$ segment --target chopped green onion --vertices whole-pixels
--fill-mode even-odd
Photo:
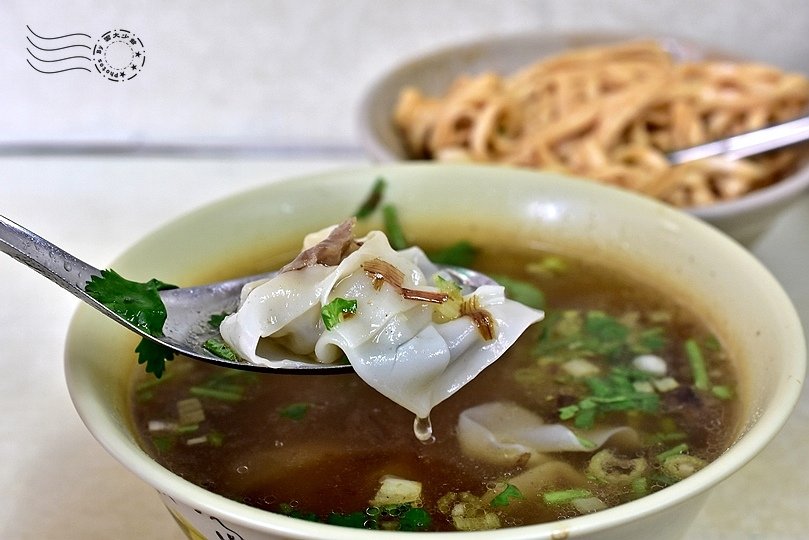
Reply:
[[[382,177],[377,177],[372,186],[371,190],[354,214],[357,219],[364,219],[375,211],[382,199],[387,185],[385,179]]]
[[[385,230],[391,247],[396,250],[401,250],[407,248],[409,244],[406,239],[398,217],[398,213],[396,207],[389,204],[382,207]]]
[[[692,372],[694,387],[700,390],[708,390],[709,386],[709,379],[706,366],[705,361],[699,346],[694,339],[689,339],[684,343],[685,350]]]
[[[669,433],[657,433],[653,435],[648,438],[648,444],[679,441],[683,440],[687,438],[686,434],[682,432],[673,432]]]
[[[631,487],[632,493],[634,497],[639,498],[647,494],[648,494],[648,481],[646,477],[641,476],[634,479],[631,483]]]
[[[343,298],[336,298],[323,307],[321,311],[321,317],[327,330],[331,330],[341,322],[346,314],[355,314],[357,307],[357,299],[348,300]]]
[[[581,488],[575,488],[571,489],[549,492],[543,494],[543,501],[549,505],[558,505],[567,504],[577,499],[592,497],[592,494],[589,490]]]
[[[232,361],[236,361],[239,359],[237,354],[225,343],[221,341],[213,338],[206,340],[203,344],[203,348],[215,355],[221,358]]]
[[[220,433],[215,431],[210,431],[207,435],[207,439],[209,444],[214,447],[221,447],[223,443],[224,436]]]
[[[617,485],[627,485],[645,474],[648,468],[647,460],[643,457],[629,458],[616,456],[611,449],[603,449],[593,455],[587,467],[587,476],[599,482]]]
[[[663,462],[662,467],[664,472],[675,479],[680,480],[690,476],[701,469],[706,465],[705,461],[694,456],[683,454],[669,456]]]
[[[733,391],[729,387],[722,385],[716,385],[711,388],[711,391],[717,398],[725,400],[732,399],[733,395]]]
[[[206,397],[223,401],[240,401],[242,398],[242,393],[199,386],[195,386],[188,389],[192,395],[199,397]]]
[[[660,463],[671,457],[682,454],[688,450],[688,446],[686,443],[682,443],[669,449],[657,455],[656,458]]]

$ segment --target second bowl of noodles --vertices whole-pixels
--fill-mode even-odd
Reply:
[[[801,74],[790,73],[773,66],[734,59],[727,53],[709,52],[691,43],[672,38],[582,34],[528,34],[478,40],[415,58],[387,72],[367,93],[360,107],[360,129],[363,145],[371,157],[380,161],[425,159],[447,162],[491,163],[565,173],[657,198],[707,221],[746,245],[754,242],[809,183],[809,166],[800,146],[734,161],[716,157],[674,167],[666,160],[668,152],[777,123],[805,114],[809,103],[809,80]]]

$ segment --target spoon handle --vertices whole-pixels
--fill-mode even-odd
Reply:
[[[50,242],[0,214],[0,250],[25,265],[36,271],[83,301],[92,305],[106,314],[109,310],[87,294],[84,289],[87,282],[92,276],[101,274],[98,269],[84,262]]]
[[[730,160],[734,160],[799,143],[809,139],[809,116],[804,116],[792,120],[711,142],[675,151],[668,154],[668,159],[671,164],[675,165],[700,159],[720,155]]]

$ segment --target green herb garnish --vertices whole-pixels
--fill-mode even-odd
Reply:
[[[586,377],[584,381],[591,393],[575,404],[560,408],[559,413],[561,420],[573,420],[575,427],[582,429],[592,428],[598,416],[611,411],[628,411],[633,410],[650,413],[658,412],[660,400],[656,393],[638,392],[633,383],[649,379],[649,375],[635,369],[615,367],[605,377]]]
[[[311,407],[310,403],[301,402],[291,404],[283,408],[278,413],[283,417],[298,421],[303,419],[306,415]]]
[[[368,507],[363,511],[359,511],[343,513],[339,512],[331,512],[324,521],[329,524],[345,527],[361,529],[376,530],[423,531],[428,530],[432,520],[430,514],[422,508],[414,507],[410,504],[403,504],[378,507]],[[288,504],[282,504],[279,509],[280,513],[295,518],[319,522],[320,518],[314,513],[299,510]]]
[[[371,190],[354,214],[357,219],[364,219],[371,215],[381,202],[387,185],[386,180],[382,177],[378,177],[372,186]]]
[[[544,309],[545,305],[545,297],[543,292],[537,287],[531,283],[513,278],[503,275],[494,275],[493,278],[496,282],[504,287],[506,296],[515,301],[536,309]]]
[[[145,364],[145,372],[153,374],[156,378],[161,378],[166,368],[166,362],[171,361],[174,357],[173,351],[167,347],[152,341],[146,338],[142,338],[135,350],[138,356],[138,364]]]
[[[357,308],[357,299],[352,299],[336,298],[321,308],[321,317],[327,330],[331,330],[341,322],[346,315],[351,315],[355,313]]]
[[[635,498],[639,498],[649,493],[648,480],[646,477],[642,476],[632,480],[631,484],[631,488],[632,494]]]
[[[307,521],[320,522],[319,517],[315,513],[302,511],[295,508],[291,505],[286,503],[282,503],[284,504],[279,505],[279,513],[291,517]]]
[[[656,458],[659,462],[663,462],[670,457],[682,454],[688,450],[688,446],[687,443],[682,443],[658,454]]]
[[[224,359],[232,361],[238,361],[239,357],[227,344],[220,340],[214,338],[206,340],[203,344],[203,348],[215,355]]]
[[[700,390],[708,390],[710,383],[706,364],[700,348],[695,339],[688,339],[684,344],[685,351],[692,373],[694,387]]]
[[[159,291],[176,288],[176,286],[152,279],[144,283],[127,280],[112,270],[102,270],[99,275],[91,277],[85,286],[85,292],[90,296],[123,318],[150,335],[157,337],[163,336],[163,326],[167,317],[166,309],[159,295]],[[136,349],[139,363],[146,364],[146,371],[152,373],[157,377],[161,377],[165,369],[165,362],[174,358],[173,351],[144,337]]]
[[[718,398],[724,400],[728,400],[733,398],[733,393],[732,389],[727,386],[721,385],[715,385],[711,387],[711,392]]]
[[[585,498],[592,497],[592,493],[586,489],[580,488],[571,489],[548,492],[543,494],[543,501],[549,505],[557,505],[568,504],[575,500]]]
[[[220,432],[214,431],[210,431],[207,435],[207,442],[213,447],[221,447],[224,441],[224,436]]]
[[[468,241],[460,241],[439,250],[433,251],[428,254],[430,260],[438,264],[443,264],[452,266],[469,267],[473,265],[478,254],[479,250]]]
[[[490,505],[493,507],[497,507],[508,506],[513,499],[524,499],[525,497],[517,487],[511,484],[506,484],[505,488],[491,500]]]
[[[159,291],[176,288],[176,286],[167,284],[155,279],[142,283],[127,280],[112,270],[102,270],[98,276],[92,276],[85,286],[85,292],[123,318],[151,335],[162,335],[162,329],[167,316],[166,309],[159,295]]]
[[[218,314],[213,314],[209,319],[208,323],[210,327],[217,329],[221,326],[222,321],[228,316],[228,313],[222,313]]]
[[[659,327],[643,327],[637,324],[629,325],[601,311],[593,310],[583,313],[573,310],[548,313],[546,319],[542,324],[542,332],[533,352],[536,356],[556,355],[560,363],[574,357],[602,356],[612,362],[628,360],[637,355],[655,352],[663,348],[666,342],[663,329]]]
[[[388,204],[382,208],[385,231],[391,246],[394,250],[401,250],[407,248],[409,244],[406,238],[398,216],[398,212],[395,206]]]
[[[189,388],[189,393],[194,396],[199,397],[205,397],[223,401],[235,402],[241,400],[244,392],[231,389],[220,389],[203,386],[194,386]]]
[[[363,512],[354,512],[345,514],[341,513],[333,512],[329,514],[326,520],[328,524],[352,528],[374,529],[378,528],[376,520],[371,518]]]
[[[398,531],[423,531],[428,529],[431,523],[431,518],[429,513],[422,508],[416,507],[409,507],[404,513],[400,514]]]

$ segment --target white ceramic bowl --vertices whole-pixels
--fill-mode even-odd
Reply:
[[[406,229],[417,235],[440,232],[449,242],[476,234],[489,241],[537,242],[548,248],[583,254],[655,279],[658,285],[700,308],[715,325],[720,336],[728,336],[741,373],[744,425],[737,440],[725,454],[696,474],[657,493],[614,508],[560,522],[479,533],[431,533],[430,537],[469,540],[482,537],[502,540],[575,538],[580,539],[679,538],[697,513],[709,490],[753,458],[781,428],[798,398],[805,372],[804,336],[796,312],[779,284],[746,250],[698,220],[649,199],[581,180],[501,167],[407,164],[336,172],[274,183],[203,208],[158,230],[129,249],[110,266],[132,279],[159,278],[173,283],[191,284],[199,268],[218,268],[266,245],[292,245],[306,232],[340,220],[355,209],[376,177],[383,176],[389,181],[388,200],[396,204]],[[273,538],[377,540],[395,533],[349,529],[299,520],[249,507],[201,489],[158,465],[140,448],[130,427],[127,400],[128,379],[133,369],[142,369],[126,354],[136,343],[132,335],[88,307],[81,306],[71,323],[66,348],[66,374],[70,393],[80,415],[97,440],[120,462],[159,492],[164,502],[192,538],[262,540]]]
[[[448,47],[409,59],[383,73],[367,90],[360,103],[358,111],[358,131],[361,143],[367,154],[377,162],[409,160],[403,140],[391,119],[401,90],[409,85],[418,88],[428,95],[441,96],[456,78],[462,75],[492,71],[507,75],[536,62],[540,58],[557,54],[573,48],[619,42],[647,37],[642,35],[595,33],[529,33],[485,38]],[[796,199],[798,195],[809,187],[809,158],[795,173],[777,183],[749,194],[737,200],[698,208],[691,208],[686,211],[715,226],[743,244],[750,245],[770,227],[774,219]],[[683,60],[697,60],[707,58],[728,58],[731,54],[711,50],[707,51],[688,41],[671,37],[647,36],[659,41],[676,57]]]

